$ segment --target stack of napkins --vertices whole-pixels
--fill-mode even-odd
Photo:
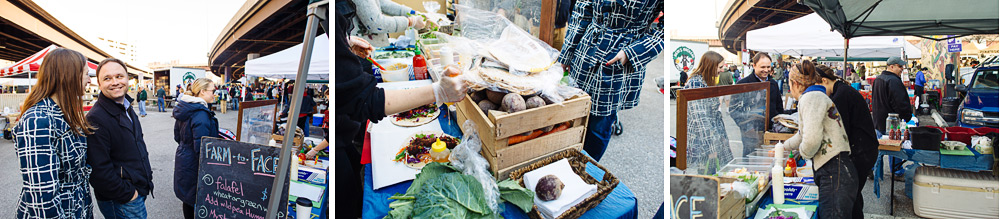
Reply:
[[[525,185],[533,192],[539,179],[547,175],[554,175],[560,179],[565,186],[562,190],[561,194],[557,199],[549,201],[541,201],[536,194],[533,201],[538,207],[539,211],[544,218],[551,219],[560,216],[570,208],[582,202],[583,200],[597,192],[597,186],[585,183],[572,169],[567,159],[563,159],[524,174]]]

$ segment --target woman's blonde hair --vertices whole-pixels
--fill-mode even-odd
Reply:
[[[185,91],[185,95],[189,95],[196,96],[202,91],[206,90],[209,86],[215,83],[210,80],[211,79],[205,78],[199,78],[187,86],[189,86],[189,90]]]

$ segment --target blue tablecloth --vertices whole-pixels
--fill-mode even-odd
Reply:
[[[635,196],[624,183],[620,182],[615,189],[598,205],[584,214],[579,218],[637,218],[637,200]],[[412,181],[408,181],[382,188],[377,190],[373,190],[372,183],[372,179],[371,164],[365,164],[365,179],[362,211],[363,210],[362,218],[382,218],[388,214],[389,209],[389,203],[394,200],[387,199],[397,193],[404,194],[409,187]],[[501,215],[505,218],[529,218],[527,214],[523,212],[513,205],[509,203],[505,203],[503,207],[504,209]],[[603,176],[604,172],[592,164],[587,164],[587,172],[596,177]]]
[[[874,190],[876,197],[880,197],[880,186],[879,182],[883,175],[883,156],[890,156],[929,166],[935,166],[948,169],[952,169],[968,171],[987,171],[992,169],[994,160],[992,155],[984,155],[969,147],[969,149],[973,152],[974,156],[941,155],[939,151],[908,149],[903,149],[899,151],[892,151],[880,150],[878,159],[875,165]],[[907,168],[905,175],[907,185],[911,185],[914,168]]]

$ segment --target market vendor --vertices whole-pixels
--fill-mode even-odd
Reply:
[[[366,121],[376,122],[389,115],[432,103],[457,102],[464,99],[467,87],[461,76],[453,77],[445,77],[431,85],[405,90],[386,90],[376,87],[377,81],[373,75],[371,63],[352,53],[347,34],[350,30],[347,19],[337,13],[335,38],[336,58],[335,79],[336,135],[335,139],[336,195],[335,199],[347,204],[339,205],[336,217],[349,218],[359,218],[362,199],[362,189],[360,175],[360,155],[352,141],[359,132],[363,131]],[[447,68],[445,74],[454,75],[459,73],[456,68]]]
[[[858,187],[856,170],[853,161],[849,157],[851,151],[847,134],[838,110],[834,103],[827,95],[826,87],[820,85],[821,77],[811,61],[803,61],[790,69],[790,96],[798,100],[799,118],[800,124],[799,131],[785,142],[785,148],[797,148],[803,158],[812,160],[813,165],[815,182],[818,187],[819,205],[817,213],[821,219],[828,218],[848,218],[852,211],[857,194]]]
[[[349,36],[357,36],[367,41],[376,47],[382,47],[389,46],[389,33],[397,33],[404,32],[407,28],[412,27],[418,29],[422,29],[425,25],[423,17],[418,16],[416,11],[406,6],[396,3],[391,0],[350,0],[348,5],[353,6],[353,13],[346,12],[351,23],[345,24],[354,27]],[[344,4],[338,3],[339,6]]]
[[[578,0],[572,14],[560,56],[558,60],[575,80],[578,86],[591,96],[592,104],[583,149],[598,162],[604,154],[612,133],[612,126],[618,118],[616,112],[633,108],[639,104],[639,96],[647,65],[663,50],[663,24],[652,22],[663,9],[663,1],[641,1],[633,3],[596,1],[592,0]]]
[[[821,77],[821,85],[825,87],[828,95],[832,100],[837,109],[840,113],[845,130],[849,141],[851,152],[850,157],[856,167],[858,179],[858,186],[857,197],[853,209],[853,218],[864,218],[863,211],[863,199],[861,193],[867,180],[865,180],[872,171],[878,156],[878,142],[875,131],[874,125],[871,121],[871,113],[867,107],[866,102],[860,93],[834,74],[833,70],[827,66],[823,65],[817,65],[817,72]]]
[[[872,85],[872,101],[871,106],[873,117],[873,121],[879,132],[885,133],[886,127],[886,119],[890,113],[894,113],[898,114],[900,119],[907,121],[911,120],[913,110],[908,98],[908,92],[906,87],[904,86],[900,77],[906,64],[903,60],[898,57],[890,57],[887,61],[887,67],[874,81]]]

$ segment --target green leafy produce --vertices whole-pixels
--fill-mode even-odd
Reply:
[[[385,218],[492,218],[494,213],[484,201],[485,197],[482,186],[474,177],[463,174],[453,167],[447,164],[432,162],[423,168],[412,183],[406,194],[393,196],[389,199],[397,200],[390,203],[391,210]],[[500,192],[501,199],[512,203],[527,212],[533,204],[532,198],[534,194],[530,191],[512,182],[502,182],[498,185]]]
[[[522,211],[526,212],[530,212],[533,205],[533,200],[534,194],[532,191],[520,186],[516,181],[508,179],[498,183],[501,199],[514,204],[519,207]]]
[[[400,58],[404,58],[413,57],[412,53],[404,52],[393,51],[391,52],[387,52],[379,54],[374,56],[374,59],[381,59]]]

